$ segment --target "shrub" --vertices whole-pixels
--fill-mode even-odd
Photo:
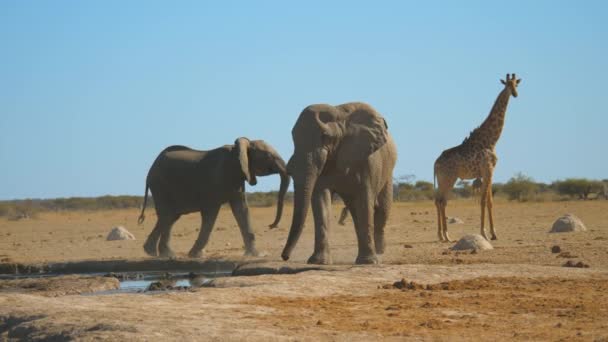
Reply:
[[[492,184],[492,191],[493,195],[499,195],[502,193],[504,193],[504,188],[505,184],[503,183],[496,183]]]
[[[249,206],[254,207],[267,207],[276,206],[278,199],[278,191],[272,191],[268,192],[256,192],[246,193],[247,201]],[[293,192],[287,192],[285,196],[285,202],[293,202]]]
[[[601,181],[585,179],[586,178],[571,178],[561,181],[557,181],[552,184],[552,186],[559,194],[586,200],[591,192],[597,194],[603,191],[604,185]]]
[[[453,189],[453,192],[458,196],[464,198],[469,198],[474,195],[473,194],[473,188],[470,181],[466,180],[459,180],[455,185]]]
[[[538,184],[534,182],[532,178],[527,176],[522,173],[518,173],[513,177],[502,187],[502,191],[507,194],[509,200],[516,200],[522,202],[528,201],[534,198],[539,188]]]

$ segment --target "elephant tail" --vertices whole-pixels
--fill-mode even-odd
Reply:
[[[144,199],[141,213],[138,219],[138,225],[140,225],[144,222],[145,218],[145,217],[144,213],[146,208],[148,195],[149,186],[146,182],[145,192],[144,195]]]
[[[436,167],[434,167],[433,178],[433,189],[435,193],[436,190]]]

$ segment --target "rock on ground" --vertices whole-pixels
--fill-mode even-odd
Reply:
[[[494,247],[482,236],[478,234],[469,234],[461,238],[451,249],[454,250],[490,250]]]
[[[448,219],[448,223],[451,224],[463,224],[464,222],[464,221],[457,217],[449,217]]]
[[[566,214],[555,221],[550,231],[550,233],[572,232],[585,231],[587,230],[586,226],[583,223],[579,218],[572,214]]]
[[[108,235],[106,240],[108,241],[117,240],[135,240],[135,239],[134,235],[127,230],[125,228],[121,226],[117,226],[112,229],[112,230]]]

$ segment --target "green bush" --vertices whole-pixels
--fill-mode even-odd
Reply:
[[[537,193],[539,188],[538,184],[534,182],[532,178],[527,176],[522,173],[518,173],[513,177],[502,187],[502,191],[507,194],[509,200],[516,200],[522,202],[528,201],[533,199]]]
[[[474,195],[473,194],[473,188],[470,181],[466,180],[459,180],[455,185],[453,189],[453,191],[458,197],[465,198],[469,198]]]
[[[252,193],[247,193],[247,201],[249,206],[256,207],[270,207],[274,205],[277,200],[277,192],[254,192]]]
[[[143,197],[139,196],[102,196],[87,198],[81,197],[46,199],[33,199],[4,201],[0,201],[0,216],[10,218],[35,217],[40,211],[84,210],[96,210],[115,209],[140,208],[143,203]],[[148,207],[153,206],[153,199],[149,195],[148,202]]]
[[[580,199],[588,199],[588,195],[592,193],[597,194],[603,192],[604,186],[603,181],[584,179],[586,178],[571,178],[561,181],[555,181],[552,186],[559,194],[564,195],[571,197],[577,197]]]
[[[247,201],[249,206],[254,207],[267,207],[276,206],[278,199],[278,191],[272,191],[268,192],[252,192],[246,193]],[[293,192],[287,192],[285,196],[285,202],[293,202]]]

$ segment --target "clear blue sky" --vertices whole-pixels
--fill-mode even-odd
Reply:
[[[459,144],[485,117],[502,87],[498,80],[513,71],[522,78],[518,98],[511,101],[503,134],[496,149],[499,157],[495,181],[506,181],[519,170],[542,182],[568,177],[608,178],[608,107],[605,102],[608,77],[608,3],[604,1],[444,1],[207,1],[4,1],[0,2],[0,199],[143,194],[146,172],[159,151],[168,145],[181,144],[204,150],[232,142],[239,136],[267,140],[287,160],[293,151],[290,131],[300,111],[308,104],[366,101],[385,115],[400,152],[395,175],[415,174],[418,179],[432,180],[433,162],[443,149]],[[271,175],[247,191],[265,191],[278,188],[279,178]]]

